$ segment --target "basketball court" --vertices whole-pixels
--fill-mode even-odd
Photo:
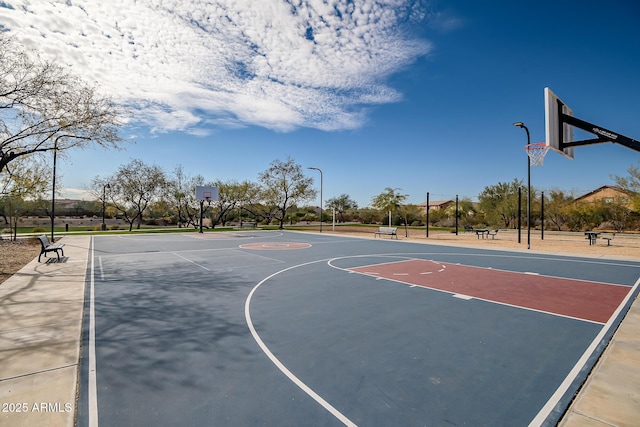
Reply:
[[[638,290],[640,268],[635,262],[556,256],[294,232],[255,232],[101,236],[93,237],[85,309],[86,313],[77,425],[287,426],[312,425],[414,426],[433,425],[555,425],[595,363]]]
[[[379,426],[468,425],[473,426],[556,425],[607,345],[638,292],[640,268],[635,262],[490,250],[290,232],[202,233],[204,207],[219,200],[217,187],[196,187],[196,197],[200,202],[200,234],[96,236],[92,240],[86,300],[78,416],[78,425],[285,426]],[[572,159],[574,147],[606,142],[618,143],[640,152],[640,142],[574,117],[573,111],[546,87],[545,92],[546,142],[531,144],[529,130],[522,121],[513,124],[526,130],[530,193],[530,166],[540,166],[550,148]],[[593,134],[595,138],[575,142],[573,128]],[[531,224],[529,198],[526,224]]]

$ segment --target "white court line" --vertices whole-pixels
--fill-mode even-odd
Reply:
[[[454,291],[445,290],[424,285],[415,285],[414,283],[405,281],[399,278],[385,277],[376,277],[368,273],[350,270],[351,269],[336,266],[331,263],[336,259],[357,258],[361,256],[348,256],[335,258],[328,261],[328,265],[336,269],[347,272],[350,274],[358,274],[366,277],[375,278],[376,281],[385,280],[396,283],[406,285],[412,288],[416,288],[423,290],[428,290],[455,295]],[[498,301],[479,297],[471,297],[471,299],[514,308],[529,311],[546,314],[557,317],[566,318],[599,325],[605,325],[604,323],[596,321],[561,314],[542,310]],[[606,285],[617,286],[626,286],[624,285],[606,284]],[[481,267],[466,266],[466,267],[481,268]],[[439,272],[445,271],[444,267],[443,269],[438,271]],[[376,266],[374,265],[369,265],[368,267]],[[508,272],[507,270],[497,270]],[[600,282],[591,282],[595,284]]]
[[[598,346],[606,334],[612,327],[615,320],[616,320],[624,306],[626,306],[631,296],[635,294],[636,289],[640,283],[640,277],[631,289],[624,300],[620,304],[617,309],[589,346],[558,388],[539,412],[534,419],[530,422],[529,427],[539,426],[544,422],[559,402],[578,375]]]
[[[254,339],[258,345],[265,354],[272,362],[284,375],[304,392],[318,403],[346,426],[356,427],[358,426],[349,419],[314,391],[291,372],[269,349],[259,336],[253,324],[250,312],[251,299],[258,288],[267,281],[273,277],[279,274],[295,268],[320,262],[327,260],[318,260],[305,263],[283,269],[270,275],[262,280],[252,289],[247,298],[245,304],[245,316],[247,324]]]
[[[195,265],[207,271],[210,271],[210,269],[187,258],[175,252],[170,252],[174,255]]]
[[[97,383],[96,359],[95,346],[95,291],[94,268],[94,238],[91,236],[91,259],[90,282],[90,299],[89,322],[89,338],[88,385],[89,427],[98,427]]]

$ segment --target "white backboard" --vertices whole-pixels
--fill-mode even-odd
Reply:
[[[574,147],[569,147],[560,149],[562,143],[570,142],[574,141],[573,130],[573,126],[563,123],[562,132],[560,132],[559,127],[561,118],[560,115],[561,112],[567,115],[573,116],[573,111],[567,106],[547,87],[544,89],[545,103],[545,121],[546,143],[549,147],[572,160],[574,159]],[[558,100],[562,105],[560,110]]]
[[[196,186],[196,199],[202,201],[218,201],[219,197],[218,191],[218,187],[200,186]]]

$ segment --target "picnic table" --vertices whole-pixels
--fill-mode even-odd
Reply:
[[[481,238],[483,239],[488,238],[490,230],[488,229],[475,229],[474,227],[473,232],[474,230],[476,234],[479,240]]]
[[[595,245],[596,243],[597,238],[599,237],[601,233],[599,232],[592,231],[588,231],[584,233],[586,237],[589,241],[589,245]]]
[[[487,239],[491,236],[493,240],[497,234],[499,230],[495,229],[494,230],[490,229],[473,229],[473,231],[475,231],[478,238]]]

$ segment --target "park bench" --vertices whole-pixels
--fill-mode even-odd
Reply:
[[[378,232],[377,230],[374,234],[374,238],[378,236],[379,235],[390,235],[392,239],[394,235],[397,240],[397,228],[395,227],[379,227]]]
[[[64,244],[52,244],[46,235],[42,235],[37,238],[41,244],[41,251],[38,258],[38,262],[40,262],[41,255],[45,253],[45,258],[47,252],[55,252],[59,261],[61,252],[63,257],[64,255],[63,248]]]
[[[240,229],[256,229],[257,227],[257,223],[255,222],[244,222],[235,228]]]
[[[615,233],[613,233],[611,234],[602,235],[601,237],[602,239],[607,240],[607,246],[610,246],[611,239],[612,241],[615,236]]]
[[[487,232],[488,236],[491,236],[493,240],[494,239],[497,234],[499,230],[497,229],[493,229],[495,230],[490,230]]]

